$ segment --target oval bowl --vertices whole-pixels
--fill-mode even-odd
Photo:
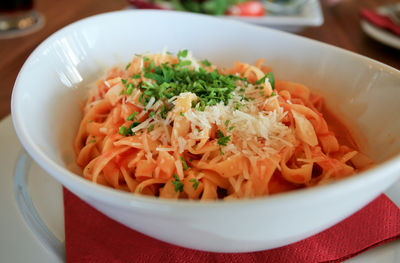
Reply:
[[[18,137],[27,151],[39,165],[71,191],[98,210],[126,226],[155,238],[184,247],[214,252],[247,252],[274,248],[292,243],[308,237],[332,226],[364,206],[396,181],[400,175],[400,139],[400,122],[393,117],[393,113],[400,112],[400,72],[390,67],[362,56],[319,42],[286,33],[233,21],[200,15],[168,11],[143,11],[129,10],[102,14],[76,22],[56,32],[36,48],[24,64],[16,80],[12,96],[12,118]],[[106,69],[119,64],[128,63],[135,53],[149,52],[154,53],[160,52],[165,48],[173,52],[185,49],[191,50],[198,59],[206,58],[221,66],[231,66],[235,60],[251,63],[260,58],[266,58],[268,65],[272,66],[277,78],[305,84],[315,92],[325,95],[328,107],[341,118],[354,134],[362,150],[379,164],[374,168],[353,177],[328,185],[268,197],[236,201],[198,202],[183,200],[173,201],[134,195],[91,183],[74,172],[73,164],[75,158],[72,145],[81,116],[79,105],[85,98],[87,91],[84,87],[102,74]]]

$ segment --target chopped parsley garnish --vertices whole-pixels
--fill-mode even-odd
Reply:
[[[244,105],[242,103],[236,102],[234,109],[236,110],[240,110],[240,108]]]
[[[127,127],[125,126],[121,126],[119,129],[119,134],[126,136],[127,136]]]
[[[151,132],[154,128],[154,124],[151,124],[148,129],[148,132]]]
[[[182,155],[181,158],[184,171],[185,170],[189,169],[189,168],[184,157]]]
[[[198,179],[193,178],[188,181],[193,183],[192,186],[194,189],[195,190],[197,190],[198,186],[200,182],[201,181],[196,180]]]
[[[231,136],[224,136],[224,134],[220,131],[218,129],[217,133],[217,137],[218,139],[217,143],[222,146],[226,146],[229,141]]]
[[[225,126],[228,126],[230,121],[231,120],[226,120],[225,122]]]
[[[127,117],[127,121],[137,120],[136,119],[136,115],[139,113],[136,111],[134,112]]]
[[[127,84],[126,88],[126,92],[124,92],[128,95],[132,94],[134,88],[133,83],[128,83],[130,84]]]
[[[223,152],[221,147],[219,147],[220,155],[224,155],[224,152]]]
[[[215,70],[210,72],[201,67],[196,70],[188,67],[193,62],[189,59],[185,59],[188,55],[188,50],[182,50],[177,53],[178,62],[174,64],[166,63],[156,66],[153,60],[149,59],[148,57],[142,56],[145,64],[140,73],[134,75],[129,78],[134,79],[138,79],[143,76],[143,81],[135,82],[129,82],[125,79],[120,80],[126,88],[120,94],[131,95],[135,89],[140,90],[139,102],[146,107],[150,101],[161,101],[162,104],[159,110],[151,111],[149,117],[159,114],[161,118],[166,119],[168,112],[173,109],[174,105],[173,100],[182,93],[188,92],[196,94],[197,98],[192,104],[192,108],[198,111],[204,111],[207,106],[213,106],[222,103],[227,106],[230,100],[234,98],[234,92],[239,85],[243,87],[239,91],[244,92],[249,83],[248,79],[246,78],[231,74],[224,75]],[[127,136],[135,134],[131,131],[133,123],[130,127],[120,128],[120,134]],[[217,140],[224,145],[230,140],[230,136],[223,137]],[[238,110],[244,105],[235,100],[235,109]],[[211,63],[206,59],[201,62],[205,66],[211,66]],[[135,120],[135,115],[127,117],[129,122]],[[184,116],[184,112],[180,112],[180,116]],[[226,126],[228,127],[229,121],[227,120]]]
[[[163,105],[161,106],[161,110],[160,114],[163,119],[166,119],[166,116],[167,114],[170,110],[167,106]]]
[[[202,61],[202,64],[207,67],[211,66],[211,63],[206,59]]]
[[[128,70],[129,66],[130,68],[131,63],[128,63],[126,67],[125,66],[125,70]]]
[[[173,183],[175,190],[174,188],[175,192],[179,192],[177,191],[182,192],[183,190],[184,184],[181,182],[176,173],[174,173],[173,178],[176,179],[172,181],[172,185]]]
[[[183,112],[182,112],[180,112],[180,116],[182,116],[183,118],[184,114]]]
[[[96,143],[96,140],[90,140],[89,143]]]
[[[247,79],[231,74],[225,75],[219,74],[217,70],[210,72],[200,67],[198,71],[187,67],[191,64],[191,60],[183,60],[188,54],[187,50],[178,51],[178,63],[169,65],[168,62],[155,67],[154,61],[151,61],[142,69],[144,78],[151,80],[151,81],[140,82],[137,86],[142,92],[139,98],[139,102],[141,102],[145,107],[153,96],[157,101],[161,99],[169,110],[164,109],[160,112],[164,115],[174,106],[170,103],[166,103],[167,100],[186,92],[190,92],[196,94],[198,98],[192,105],[196,110],[203,111],[206,106],[212,106],[222,102],[226,105],[234,96],[233,92],[237,86],[237,81],[242,81],[242,85],[248,85]],[[127,94],[133,92],[127,86]]]
[[[133,122],[129,127],[123,126],[122,125],[119,129],[119,134],[123,135],[124,136],[132,136],[136,134],[132,131],[132,127],[133,128],[139,125],[141,123],[139,122]]]
[[[188,54],[188,50],[182,50],[178,52],[177,57],[180,58],[180,57],[185,58]]]
[[[255,82],[255,84],[260,84],[264,83],[266,78],[268,78],[268,81],[271,85],[272,89],[275,89],[275,80],[274,76],[272,72],[267,72],[269,73],[266,73],[264,77]]]

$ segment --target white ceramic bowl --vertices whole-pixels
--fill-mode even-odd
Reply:
[[[278,247],[306,238],[335,224],[364,206],[397,180],[400,175],[400,139],[400,122],[395,114],[400,113],[400,72],[383,64],[341,49],[290,34],[232,21],[186,13],[151,11],[123,11],[94,16],[72,24],[58,31],[46,40],[31,54],[18,75],[12,97],[12,116],[16,131],[23,145],[36,162],[75,194],[105,214],[131,228],[161,240],[186,247],[208,251],[231,252],[254,251]],[[159,52],[165,47],[174,52],[187,48],[199,59],[207,58],[222,66],[228,66],[237,60],[251,63],[260,58],[267,58],[267,64],[272,66],[278,78],[303,83],[315,91],[326,95],[327,103],[337,113],[345,113],[343,118],[351,129],[361,133],[356,135],[364,151],[381,165],[361,174],[330,185],[257,199],[226,202],[201,203],[182,200],[173,201],[137,196],[94,184],[69,171],[74,159],[72,144],[81,117],[78,103],[84,100],[87,90],[83,86],[94,79],[107,68],[120,63],[127,63],[136,52]]]

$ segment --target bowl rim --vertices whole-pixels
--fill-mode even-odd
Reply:
[[[93,183],[77,174],[73,173],[63,166],[50,159],[31,138],[28,132],[24,132],[23,117],[19,113],[18,107],[20,95],[23,89],[19,84],[27,68],[37,56],[43,50],[63,33],[78,27],[94,23],[98,20],[107,19],[116,15],[128,16],[132,14],[151,15],[158,15],[162,13],[170,15],[194,18],[235,25],[245,28],[257,29],[261,31],[284,35],[321,46],[330,50],[352,56],[382,69],[387,72],[400,75],[400,71],[390,66],[358,54],[319,41],[269,28],[248,24],[238,21],[226,20],[201,14],[189,14],[177,11],[153,10],[120,10],[91,16],[72,23],[60,29],[48,37],[34,49],[22,66],[14,85],[11,102],[12,121],[18,138],[28,153],[42,168],[68,188],[95,198],[101,202],[120,207],[138,207],[145,208],[144,205],[151,209],[151,207],[167,211],[170,206],[181,207],[191,207],[194,203],[197,208],[219,208],[223,206],[230,207],[290,201],[294,198],[306,198],[322,194],[335,193],[339,194],[341,188],[345,186],[354,190],[360,189],[362,182],[372,182],[383,179],[400,170],[400,153],[368,170],[351,177],[342,179],[333,183],[309,188],[298,189],[293,191],[247,199],[205,201],[181,199],[175,200],[152,197],[125,192],[109,187]]]

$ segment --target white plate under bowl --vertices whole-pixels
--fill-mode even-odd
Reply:
[[[23,152],[22,148],[15,134],[10,117],[7,117],[0,122],[0,135],[2,148],[0,146],[0,167],[2,167],[2,176],[0,176],[0,211],[7,211],[1,215],[0,226],[0,262],[11,262],[15,263],[36,262],[46,263],[63,262],[63,253],[54,249],[64,242],[64,214],[62,192],[62,185],[39,167],[36,163],[32,163],[28,170],[28,176],[27,187],[35,208],[44,223],[58,241],[51,243],[45,241],[38,236],[45,236],[49,233],[37,233],[38,229],[31,229],[32,224],[24,222],[24,218],[18,209],[16,200],[13,191],[13,177],[17,160]],[[353,258],[347,261],[349,263],[375,263],[379,262],[392,263],[400,262],[400,240],[398,240],[372,249]],[[393,201],[400,207],[400,181],[385,192],[388,196]]]

